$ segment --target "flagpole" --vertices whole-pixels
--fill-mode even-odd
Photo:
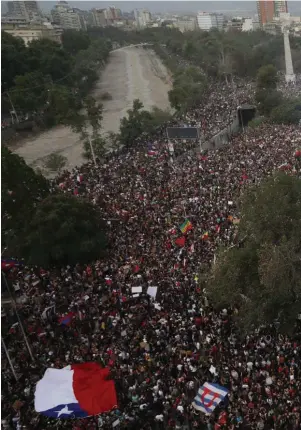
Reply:
[[[1,338],[2,346],[4,350],[9,363],[14,377],[17,382],[18,380],[18,379],[12,362],[8,351],[6,347],[5,343],[1,335]]]
[[[5,275],[3,271],[2,273],[5,283],[7,289],[11,298],[12,304],[20,326],[24,340],[26,344],[28,351],[32,360],[33,361],[34,361],[34,357],[30,346],[25,332],[23,324],[18,312],[15,299],[13,295],[12,294],[10,287],[8,283]]]

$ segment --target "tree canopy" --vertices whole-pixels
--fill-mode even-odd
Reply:
[[[47,39],[34,40],[26,47],[21,39],[12,36],[3,31],[1,48],[2,56],[2,84],[4,91],[8,92],[17,112],[21,114],[33,116],[37,120],[42,119],[43,125],[51,125],[62,122],[62,114],[68,115],[71,109],[81,109],[81,98],[85,97],[91,89],[93,84],[97,80],[99,71],[104,65],[108,58],[112,46],[107,39],[101,38],[91,41],[87,33],[67,30],[63,34],[63,42],[62,47],[57,43]],[[2,113],[7,114],[12,109],[7,94],[2,99]]]
[[[65,51],[72,55],[76,55],[79,51],[88,49],[91,43],[91,39],[87,33],[81,30],[80,31],[72,29],[65,29],[62,35],[62,41],[63,47]]]
[[[49,195],[49,183],[43,176],[37,173],[25,163],[24,159],[10,151],[7,147],[3,145],[1,150],[2,188],[2,229],[4,241],[6,236],[11,230],[15,233],[27,220],[31,218],[32,214],[37,203]]]
[[[192,107],[200,101],[206,90],[207,86],[207,80],[205,75],[201,72],[199,68],[193,67],[187,67],[186,69],[182,69],[178,71],[175,75],[173,84],[173,88],[168,92],[170,103],[172,107],[178,110],[183,110],[188,109]]]
[[[277,320],[284,326],[292,326],[301,307],[301,184],[300,179],[293,175],[288,175],[281,173],[267,180],[259,186],[250,188],[244,195],[241,202],[241,220],[238,230],[238,241],[240,245],[229,250],[220,250],[209,284],[209,290],[214,302],[220,306],[229,305],[238,307],[239,311],[238,315],[243,327],[248,328],[254,324],[271,323]]]
[[[299,124],[301,120],[301,98],[294,98],[292,99],[284,99],[282,103],[274,106],[270,113],[270,118],[271,122],[278,124]]]
[[[27,263],[47,267],[54,265],[84,263],[98,258],[103,255],[104,250],[106,246],[105,233],[104,234],[105,226],[96,207],[87,201],[63,194],[57,194],[48,197],[37,205],[36,209],[31,219],[24,226],[22,232],[15,240],[13,244],[14,251],[14,255],[24,258]]]
[[[276,67],[270,64],[270,65],[263,66],[258,70],[257,75],[257,88],[266,90],[271,89],[276,89],[279,79],[277,75],[277,71]]]
[[[133,145],[136,139],[143,133],[151,133],[155,131],[157,127],[170,120],[171,114],[167,111],[162,110],[154,106],[151,111],[143,110],[143,103],[138,99],[133,100],[133,107],[127,111],[127,116],[122,118],[120,122],[120,132],[116,137],[120,144],[128,147]]]

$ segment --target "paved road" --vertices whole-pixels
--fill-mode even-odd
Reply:
[[[134,99],[139,98],[148,110],[154,105],[163,109],[169,108],[167,91],[171,88],[171,81],[166,69],[158,57],[150,50],[146,50],[140,47],[126,47],[112,52],[108,63],[97,84],[93,95],[98,100],[104,92],[109,92],[112,96],[112,100],[104,101],[103,128],[104,132],[110,131],[118,132],[120,120],[126,114],[127,109],[131,108]],[[82,163],[82,145],[77,135],[66,127],[56,127],[52,129],[26,141],[16,149],[17,153],[26,159],[26,163],[42,168],[45,157],[54,152],[58,152],[67,157],[68,161],[67,168],[71,168]]]

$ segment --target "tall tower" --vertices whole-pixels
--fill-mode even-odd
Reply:
[[[260,25],[261,27],[265,24],[269,22],[273,21],[275,8],[275,5],[273,0],[258,0],[257,3],[257,11],[259,19]]]
[[[284,29],[284,41],[285,59],[286,73],[285,78],[286,82],[294,82],[296,81],[296,77],[294,73],[292,59],[290,46],[289,35],[289,31],[286,29]]]

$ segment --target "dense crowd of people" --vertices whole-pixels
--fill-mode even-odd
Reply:
[[[8,309],[3,319],[7,327],[4,339],[19,380],[14,380],[8,361],[2,351],[2,428],[26,429],[65,428],[74,430],[89,429],[247,429],[270,430],[277,429],[298,430],[301,424],[301,328],[297,323],[292,337],[280,335],[277,325],[261,327],[243,337],[233,319],[237,309],[225,309],[218,313],[211,305],[205,290],[200,288],[199,275],[213,264],[217,247],[233,245],[237,228],[233,221],[240,217],[235,201],[244,188],[259,181],[284,165],[295,175],[295,152],[301,148],[300,127],[264,124],[232,138],[228,146],[209,152],[195,152],[195,142],[178,142],[174,152],[167,144],[163,128],[152,138],[140,140],[133,148],[110,154],[104,163],[96,167],[90,162],[55,179],[53,186],[67,193],[86,198],[98,206],[106,225],[110,247],[107,258],[83,265],[50,270],[26,267],[11,270],[7,277],[14,287],[34,360],[30,356],[19,326]],[[35,413],[33,403],[35,385],[48,367],[62,368],[70,363],[96,361],[110,368],[118,396],[118,408],[100,416],[79,420],[51,420]],[[233,113],[229,95],[236,95],[231,84],[212,92],[211,101],[180,120],[188,125],[203,124],[214,134]],[[195,410],[191,403],[198,389],[205,382],[215,382],[229,389],[229,395],[210,416]],[[194,227],[184,236],[178,228],[187,218]],[[71,325],[59,325],[59,318],[72,311]],[[241,103],[248,100],[248,92],[241,88]],[[132,287],[142,287],[142,293],[133,293]]]

